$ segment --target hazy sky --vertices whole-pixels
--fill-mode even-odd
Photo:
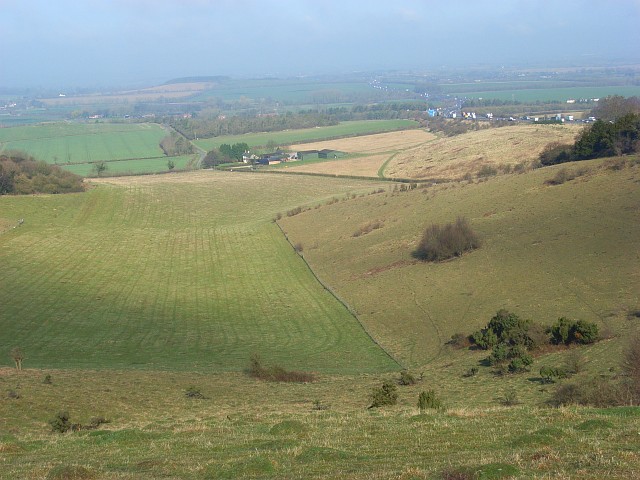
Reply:
[[[149,82],[159,83],[174,77],[202,75],[259,76],[266,75],[289,76],[301,74],[345,72],[378,69],[401,69],[422,70],[442,65],[455,66],[484,64],[509,65],[531,62],[553,65],[595,63],[621,59],[639,60],[640,56],[640,0],[213,0],[0,0],[0,86],[78,86],[125,85]]]

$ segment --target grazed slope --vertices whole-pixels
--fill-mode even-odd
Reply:
[[[267,362],[279,362],[288,367],[333,372],[380,371],[397,367],[368,337],[348,311],[318,284],[270,219],[276,212],[304,202],[353,190],[374,188],[369,184],[248,174],[208,174],[174,175],[159,183],[155,178],[116,181],[118,186],[102,185],[84,194],[68,196],[0,198],[1,218],[25,218],[25,224],[0,235],[0,324],[3,334],[0,340],[0,351],[7,351],[14,345],[22,346],[32,367],[146,368],[161,369],[239,370],[245,367],[252,352],[259,352]],[[1,362],[7,365],[10,360],[6,355]]]
[[[468,173],[475,176],[483,166],[513,166],[519,163],[534,161],[546,145],[552,142],[573,143],[574,138],[580,130],[580,126],[540,125],[525,124],[475,131],[452,137],[444,137],[414,148],[406,149],[392,159],[387,166],[384,173],[386,177],[415,178],[438,178],[457,179]]]
[[[559,186],[548,186],[543,183],[562,167],[536,170],[522,175],[501,176],[482,183],[444,185],[439,187],[365,197],[307,212],[281,221],[291,240],[313,246],[305,249],[305,256],[317,273],[354,307],[361,319],[382,345],[408,365],[419,365],[441,356],[444,343],[456,332],[469,333],[485,324],[498,309],[506,308],[543,323],[549,323],[563,316],[595,321],[616,331],[626,327],[626,311],[640,304],[640,188],[640,169],[637,165],[620,170],[606,169],[603,162],[583,162],[569,169],[591,168],[591,173]],[[485,242],[482,248],[453,261],[427,265],[416,261],[410,256],[425,227],[432,223],[447,223],[459,216],[466,216]],[[361,227],[372,221],[379,221],[384,226],[365,235],[353,236]]]

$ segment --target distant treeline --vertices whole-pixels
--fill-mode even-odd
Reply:
[[[345,107],[336,107],[319,110],[305,110],[298,113],[288,112],[284,114],[221,116],[214,118],[195,117],[191,118],[166,118],[165,122],[189,139],[214,137],[228,135],[238,135],[248,133],[268,132],[336,125],[342,121],[416,118],[417,113],[425,110],[425,104],[418,102],[413,103],[395,102],[389,103],[366,105],[357,105],[349,108]]]
[[[0,154],[0,194],[29,194],[42,193],[51,194],[79,192],[84,190],[81,177],[64,170],[57,166],[48,164],[42,161],[37,161],[30,156],[22,152],[8,152]]]

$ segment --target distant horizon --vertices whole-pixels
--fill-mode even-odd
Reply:
[[[0,0],[4,26],[0,31],[0,57],[3,63],[0,88],[91,88],[156,84],[178,77],[213,74],[249,78],[272,75],[280,78],[309,75],[387,70],[422,71],[444,65],[456,68],[467,65],[551,65],[640,61],[636,46],[640,45],[640,0],[593,2],[587,0],[541,1],[515,0],[440,1],[398,0],[392,4],[382,0],[328,0],[320,2],[309,0],[85,0]]]
[[[523,72],[529,70],[536,72],[558,71],[563,70],[600,69],[610,68],[621,69],[628,68],[637,69],[640,75],[640,57],[638,58],[618,59],[613,61],[591,62],[577,62],[570,65],[552,62],[546,63],[539,62],[532,64],[502,64],[446,65],[418,68],[380,68],[367,70],[302,72],[297,74],[278,72],[246,74],[232,74],[212,73],[176,75],[169,78],[161,77],[133,80],[128,82],[122,81],[116,81],[110,84],[100,83],[45,85],[8,85],[0,84],[0,94],[35,92],[60,93],[81,91],[78,93],[96,93],[102,90],[121,91],[129,89],[145,89],[163,85],[178,81],[192,80],[195,82],[218,77],[232,80],[250,80],[273,79],[283,80],[301,78],[345,77],[352,75],[372,76],[395,73],[419,75],[439,74],[459,72],[469,74],[489,69],[504,69],[508,71]]]

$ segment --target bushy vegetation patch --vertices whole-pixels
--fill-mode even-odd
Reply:
[[[0,194],[35,194],[39,193],[50,194],[81,192],[84,188],[81,177],[64,170],[57,166],[48,164],[42,161],[37,161],[32,157],[22,152],[0,153]]]
[[[551,336],[551,342],[557,345],[560,344],[568,345],[573,343],[580,344],[588,344],[596,342],[598,339],[599,331],[598,326],[594,323],[581,320],[574,321],[562,316],[548,329]]]
[[[439,410],[444,408],[443,402],[437,396],[434,390],[430,389],[431,390],[421,392],[418,397],[418,401],[417,405],[420,412],[421,413],[428,409],[434,409]]]
[[[479,247],[481,243],[479,238],[476,233],[472,230],[467,219],[460,217],[453,223],[449,223],[443,226],[437,224],[433,224],[426,229],[413,255],[420,260],[437,262],[461,256],[464,253],[475,249]]]
[[[354,237],[358,237],[370,233],[375,230],[383,227],[383,222],[379,220],[374,220],[376,221],[371,221],[361,225],[359,227],[352,235]]]
[[[367,408],[377,408],[396,404],[398,397],[397,388],[395,384],[389,381],[386,381],[379,387],[373,389],[370,395],[370,406]]]
[[[417,380],[413,374],[406,370],[404,370],[400,372],[400,377],[398,381],[398,384],[404,386],[413,385],[417,383]]]
[[[259,355],[255,354],[251,356],[248,374],[253,377],[262,380],[275,382],[296,383],[307,383],[314,382],[316,378],[315,374],[308,372],[287,370],[282,367],[277,365],[267,366],[263,365]]]
[[[619,98],[611,97],[602,100],[599,106],[606,114],[582,131],[572,146],[568,146],[555,143],[549,145],[544,149],[539,158],[542,165],[552,165],[572,161],[630,154],[640,152],[640,110],[637,106],[640,100],[636,97],[621,101],[624,105],[610,109],[608,103],[618,103]]]

